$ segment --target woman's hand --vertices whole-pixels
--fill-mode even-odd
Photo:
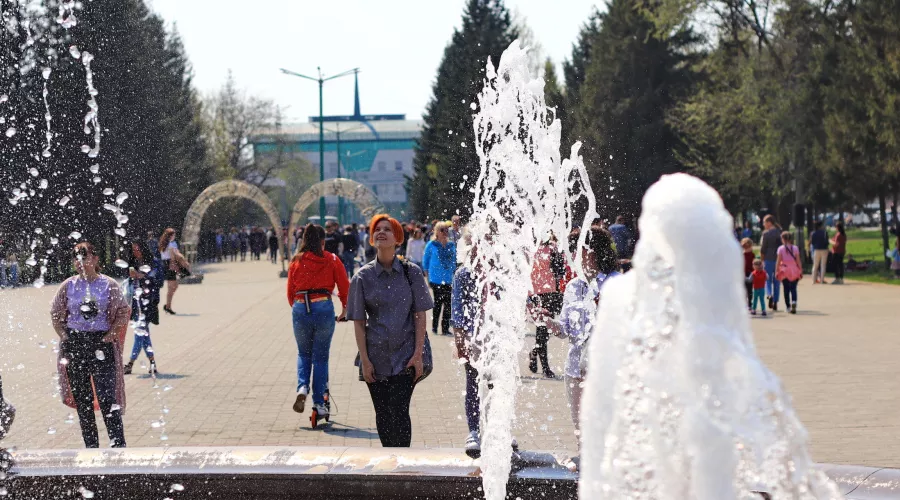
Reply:
[[[407,364],[407,368],[413,367],[416,373],[414,381],[418,381],[422,377],[424,373],[424,365],[422,353],[415,353]]]
[[[347,311],[346,306],[344,306],[340,314],[337,318],[337,321],[341,322],[346,321]]]
[[[116,337],[115,332],[111,331],[102,337],[102,342],[107,343],[112,343],[116,341]]]
[[[375,376],[375,372],[373,364],[367,359],[362,359],[361,362],[362,373],[365,381],[368,383],[372,383],[376,382]]]

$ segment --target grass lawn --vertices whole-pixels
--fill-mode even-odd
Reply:
[[[857,262],[875,261],[875,265],[866,271],[846,272],[845,278],[868,282],[900,285],[900,280],[892,279],[893,272],[884,268],[884,253],[881,230],[861,230],[857,229],[847,231],[847,256],[852,255]],[[893,243],[894,237],[890,234],[890,242]]]

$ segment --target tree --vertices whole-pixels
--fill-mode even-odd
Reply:
[[[574,133],[576,126],[576,114],[581,106],[581,87],[585,80],[587,68],[589,64],[593,43],[599,32],[600,26],[600,13],[595,7],[587,22],[581,27],[576,41],[573,45],[571,59],[563,60],[563,74],[565,93],[565,108],[567,112],[565,118],[561,120],[561,152],[567,153],[576,140],[582,140],[576,137]]]
[[[543,77],[545,84],[545,102],[548,107],[555,108],[556,112],[556,116],[562,124],[567,123],[568,119],[566,104],[566,96],[557,79],[555,66],[550,58],[547,58],[543,69]],[[563,144],[561,148],[562,157],[569,157],[568,152]]]
[[[247,94],[245,90],[239,89],[230,70],[224,85],[206,100],[206,121],[208,133],[208,147],[218,180],[229,179],[239,179],[260,186],[275,173],[280,166],[277,162],[270,162],[265,165],[261,165],[254,161],[251,137],[274,129],[280,120],[280,111],[272,101]]]
[[[414,161],[414,173],[407,183],[412,212],[420,220],[439,217],[449,217],[458,213],[466,218],[471,212],[474,195],[472,191],[480,170],[478,157],[474,148],[474,133],[472,115],[475,110],[477,96],[483,86],[485,68],[488,58],[496,63],[505,49],[516,39],[517,34],[503,0],[468,0],[463,16],[461,28],[455,31],[449,44],[445,49],[433,88],[433,96],[426,109],[422,134],[417,143]]]
[[[16,206],[19,222],[13,229],[21,236],[36,240],[38,255],[57,255],[67,262],[68,235],[75,230],[102,249],[106,239],[116,234],[130,236],[180,223],[189,204],[209,177],[198,119],[198,102],[191,84],[190,67],[177,34],[167,33],[160,18],[151,13],[142,0],[99,0],[76,4],[47,0],[44,11],[3,4],[3,18],[13,35],[2,40],[3,69],[19,66],[28,71],[4,72],[2,86],[11,89],[16,108],[10,116],[24,133],[12,135],[15,169],[9,171],[20,187]],[[45,13],[64,12],[57,21]]]
[[[620,214],[638,216],[643,192],[662,175],[685,170],[677,156],[684,144],[668,121],[668,116],[679,102],[692,94],[696,78],[691,66],[695,59],[690,50],[699,40],[690,28],[682,27],[670,33],[658,34],[651,19],[638,8],[643,3],[636,0],[610,0],[605,13],[599,15],[599,30],[592,43],[585,79],[580,88],[580,102],[576,114],[575,136],[585,140],[584,158],[599,205],[608,218]]]

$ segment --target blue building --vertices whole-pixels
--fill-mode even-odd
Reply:
[[[394,217],[407,218],[406,209],[407,205],[406,178],[413,175],[414,146],[421,132],[422,120],[407,120],[404,115],[350,115],[352,116],[325,117],[324,147],[325,179],[341,177],[355,180],[371,189]],[[262,134],[253,138],[254,156],[259,162],[275,154],[279,148],[287,160],[301,158],[310,163],[318,179],[319,165],[319,126],[318,117],[314,117],[307,123],[282,125],[277,133]],[[343,213],[342,222],[360,222],[361,218],[358,209],[350,203],[343,203]],[[338,215],[339,202],[337,197],[326,197],[327,215]]]

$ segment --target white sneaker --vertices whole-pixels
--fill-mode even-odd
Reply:
[[[474,431],[471,431],[466,439],[465,444],[465,454],[471,458],[476,459],[480,457],[480,438],[478,432]]]
[[[328,416],[330,412],[328,408],[323,404],[315,404],[314,407],[313,407],[319,417],[321,417]]]
[[[303,386],[298,390],[297,395],[295,401],[293,405],[293,410],[298,413],[302,413],[305,408],[305,402],[309,392],[309,388],[307,386]]]

